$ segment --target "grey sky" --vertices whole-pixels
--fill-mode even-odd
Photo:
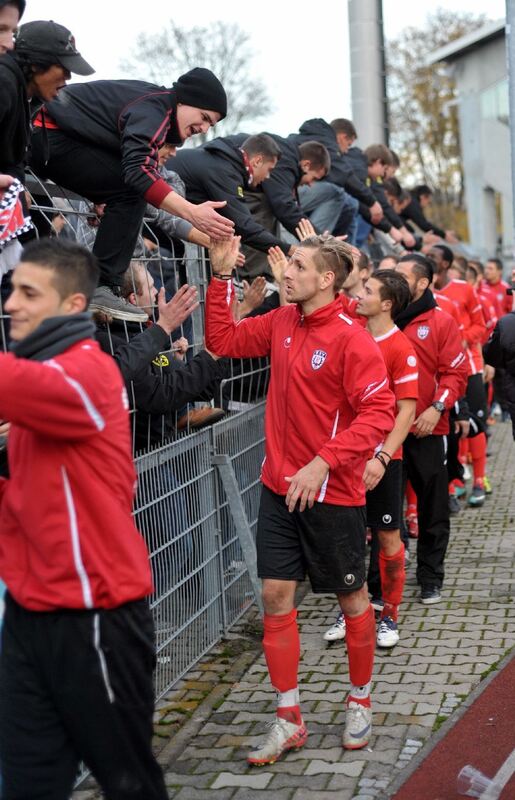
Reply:
[[[238,0],[199,0],[181,5],[163,0],[155,0],[150,4],[121,2],[117,0],[89,0],[85,3],[68,0],[28,0],[23,21],[38,19],[53,19],[71,29],[76,38],[78,48],[96,70],[94,78],[123,78],[119,63],[128,53],[138,33],[155,31],[173,15],[175,22],[186,27],[220,19],[237,23],[251,34],[255,56],[251,65],[252,71],[263,78],[275,110],[256,126],[284,135],[295,130],[304,119],[321,116],[327,119],[351,115],[347,5],[346,0],[320,0],[304,15],[292,1],[263,0],[258,4],[245,4]],[[386,38],[395,37],[405,26],[420,26],[436,5],[430,0],[382,0]],[[496,19],[504,16],[506,3],[502,0],[447,0],[438,4],[445,9],[487,14],[489,18]],[[170,75],[170,83],[178,76]]]

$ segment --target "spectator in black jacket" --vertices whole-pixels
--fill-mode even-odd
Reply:
[[[413,222],[419,229],[425,233],[432,233],[452,244],[457,244],[458,240],[453,230],[443,230],[428,220],[425,216],[424,211],[431,203],[433,193],[429,186],[423,184],[419,184],[409,191],[409,201],[404,206],[401,215],[405,220]]]
[[[25,165],[31,137],[31,110],[42,102],[53,99],[71,76],[71,72],[88,76],[94,71],[80,55],[75,47],[75,40],[68,29],[52,21],[34,21],[21,26],[17,35],[16,48],[12,51],[12,26],[15,17],[20,18],[26,3],[0,3],[0,32],[2,44],[0,48],[5,51],[0,57],[0,172],[18,180],[22,185],[25,181]],[[21,244],[14,238],[2,251],[0,258],[0,274],[13,269],[21,252]]]
[[[292,246],[272,234],[253,217],[244,198],[245,189],[254,190],[270,177],[278,162],[281,155],[281,149],[271,136],[265,133],[248,136],[239,146],[232,137],[215,139],[199,148],[181,150],[167,162],[168,167],[178,173],[185,183],[187,199],[194,204],[216,199],[225,200],[227,204],[220,212],[234,222],[236,234],[241,236],[243,243],[267,254],[270,247],[279,246],[286,255],[291,252]],[[245,275],[244,268],[240,273]]]
[[[307,214],[316,229],[322,231],[328,230],[335,235],[347,234],[349,243],[354,243],[357,229],[357,216],[360,202],[367,206],[374,220],[379,221],[383,214],[382,209],[370,189],[356,174],[351,162],[346,157],[347,150],[351,147],[357,136],[353,122],[345,119],[337,119],[328,124],[325,120],[318,118],[309,120],[302,124],[296,137],[297,141],[317,141],[325,145],[331,157],[331,169],[326,177],[309,188],[299,188],[299,197],[303,211]]]
[[[180,77],[170,89],[135,80],[97,81],[67,87],[61,97],[45,106],[34,122],[39,130],[34,136],[31,163],[38,175],[49,178],[96,203],[107,203],[93,249],[101,268],[100,284],[91,303],[92,310],[103,311],[118,319],[146,320],[145,312],[130,305],[119,293],[122,277],[130,262],[147,202],[190,221],[196,228],[214,238],[232,234],[233,224],[214,210],[224,204],[210,202],[195,206],[173,191],[158,172],[158,150],[165,143],[180,144],[192,135],[204,133],[227,114],[227,100],[225,90],[214,74],[207,69],[195,68]]]
[[[268,134],[280,148],[281,156],[269,179],[265,181],[255,191],[251,186],[244,191],[245,199],[255,220],[278,238],[281,224],[291,236],[290,244],[296,242],[297,229],[305,216],[298,200],[297,190],[301,185],[310,186],[315,182],[322,179],[330,171],[331,159],[326,147],[320,143],[312,141],[298,143],[296,134],[285,138],[272,134]],[[247,259],[242,274],[252,279],[260,274],[272,279],[266,255],[253,248],[244,245],[243,250]],[[240,148],[246,137],[246,134],[237,134],[226,138]]]
[[[0,56],[14,48],[14,36],[20,20],[25,9],[25,0],[0,0]]]

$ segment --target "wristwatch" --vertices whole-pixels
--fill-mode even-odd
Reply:
[[[436,401],[432,403],[432,407],[436,409],[439,413],[443,413],[445,410],[445,404],[439,401]]]

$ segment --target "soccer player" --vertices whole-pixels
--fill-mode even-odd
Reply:
[[[283,283],[288,304],[263,315],[235,323],[231,314],[231,279],[239,240],[217,243],[209,250],[213,275],[206,297],[206,346],[214,353],[238,358],[271,355],[271,376],[266,415],[266,455],[262,471],[263,488],[258,521],[257,544],[258,574],[263,581],[264,629],[263,647],[272,684],[278,695],[277,716],[263,744],[248,755],[248,762],[259,765],[275,762],[286,750],[303,746],[308,735],[301,715],[297,677],[300,647],[294,602],[296,585],[308,572],[314,593],[335,593],[345,616],[351,688],[348,696],[343,746],[348,749],[363,748],[371,736],[370,686],[375,646],[375,620],[365,583],[365,521],[363,473],[368,460],[394,424],[394,400],[379,349],[365,329],[344,314],[338,292],[353,266],[351,246],[332,237],[311,236],[298,245],[284,272]]]
[[[486,458],[487,444],[485,431],[487,418],[486,395],[483,380],[483,365],[482,346],[488,338],[488,332],[480,303],[476,293],[472,286],[464,280],[450,279],[448,273],[453,261],[453,252],[445,245],[434,245],[429,252],[436,264],[435,286],[439,292],[453,301],[458,309],[462,342],[466,355],[469,374],[466,395],[469,408],[483,424],[484,430],[471,440],[462,439],[460,443],[460,455],[464,459],[470,448],[474,476],[472,491],[468,499],[468,505],[475,507],[483,505],[486,495]]]
[[[3,800],[38,797],[66,800],[71,795],[80,758],[91,769],[107,797],[122,800],[165,800],[167,794],[162,773],[152,753],[154,697],[152,676],[155,655],[153,622],[146,598],[153,591],[147,549],[131,515],[135,482],[126,391],[116,364],[93,339],[95,328],[86,309],[99,275],[95,257],[78,245],[48,239],[29,244],[12,276],[13,291],[4,308],[11,316],[12,352],[0,355],[0,418],[11,423],[8,447],[10,478],[0,480],[0,574],[8,587],[0,656],[0,754]]]
[[[457,400],[463,396],[466,384],[467,368],[461,342],[461,333],[454,319],[439,308],[429,288],[433,278],[433,262],[419,253],[401,257],[396,269],[408,280],[412,300],[408,307],[395,318],[395,322],[411,342],[417,355],[419,378],[419,393],[414,424],[404,443],[403,454],[408,476],[417,496],[419,531],[417,551],[417,579],[421,587],[420,601],[426,605],[440,602],[444,575],[444,562],[449,536],[448,476],[446,462],[446,435],[449,430],[449,411]]]
[[[415,417],[416,403],[418,396],[418,374],[417,359],[412,344],[393,322],[393,318],[407,306],[410,300],[409,287],[404,277],[392,270],[380,270],[367,280],[358,300],[357,313],[367,318],[367,329],[379,346],[386,366],[390,387],[396,398],[397,410],[394,427],[372,458],[367,462],[364,474],[366,493],[367,526],[376,531],[379,542],[379,568],[384,605],[382,609],[377,638],[379,647],[393,647],[399,640],[397,620],[405,579],[404,545],[399,537],[402,509],[402,444],[409,432]],[[345,622],[341,613],[336,622],[323,636],[328,641],[345,638]]]

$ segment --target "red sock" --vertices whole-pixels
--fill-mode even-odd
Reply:
[[[279,695],[296,689],[298,681],[298,665],[300,657],[300,640],[296,620],[298,611],[294,608],[288,615],[264,615],[264,627],[263,648],[272,685]],[[296,724],[301,724],[300,706],[297,704],[292,706],[277,707],[277,715]]]
[[[467,438],[460,438],[459,443],[459,461],[463,464],[467,464],[467,458],[469,450],[469,444],[470,440]]]
[[[405,548],[402,542],[400,548],[393,556],[387,556],[381,549],[379,555],[379,566],[384,606],[381,613],[381,618],[390,617],[397,623],[398,612],[398,608],[401,602],[405,580],[405,562],[404,560]]]
[[[348,654],[350,680],[353,686],[361,687],[370,683],[372,674],[376,640],[376,632],[374,612],[373,606],[369,605],[365,612],[358,616],[351,617],[345,614],[346,630],[346,639]],[[369,697],[362,704],[370,705]],[[357,702],[362,702],[358,697]]]
[[[472,456],[472,461],[474,477],[474,483],[478,483],[484,478],[486,471],[486,455],[487,445],[486,436],[483,432],[469,440],[470,452]]]

